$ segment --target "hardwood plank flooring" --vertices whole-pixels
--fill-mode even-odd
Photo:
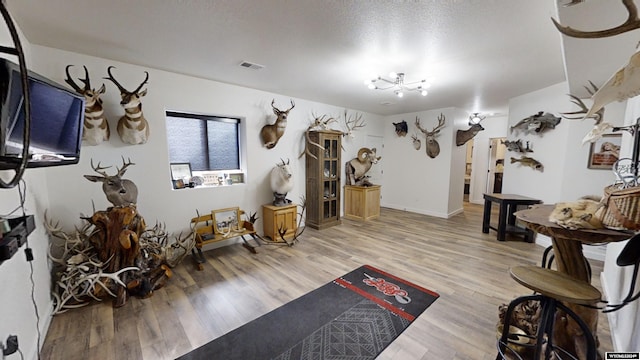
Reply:
[[[526,264],[538,265],[544,249],[515,237],[499,243],[493,230],[488,235],[481,232],[482,206],[465,203],[464,213],[445,219],[383,208],[379,219],[363,222],[344,219],[342,225],[319,231],[308,228],[293,247],[266,245],[258,248],[258,254],[252,254],[239,244],[206,251],[204,271],[196,271],[192,259],[188,257],[174,269],[174,276],[165,287],[146,299],[131,298],[123,308],[113,309],[109,300],[53,317],[41,354],[43,359],[173,359],[230,331],[364,264],[374,266],[439,293],[441,297],[379,356],[379,360],[436,359],[495,359],[495,327],[498,317],[498,306],[530,291],[514,282],[507,273],[510,266]],[[601,315],[599,321],[600,352],[613,351],[606,316]],[[600,289],[599,274],[602,270],[602,262],[592,260],[593,284]]]

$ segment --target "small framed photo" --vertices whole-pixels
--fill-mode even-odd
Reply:
[[[171,163],[170,166],[172,180],[181,180],[186,179],[187,181],[192,177],[191,166],[190,168],[190,163]]]
[[[591,143],[588,160],[588,169],[600,169],[611,170],[615,162],[619,159],[622,136],[622,134],[606,134],[595,142]]]
[[[214,228],[214,232],[223,234],[227,233],[231,230],[238,229],[239,227],[240,215],[240,211],[239,207],[234,207],[230,208],[222,209],[212,211],[212,215]]]

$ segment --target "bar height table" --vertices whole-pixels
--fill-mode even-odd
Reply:
[[[485,192],[484,197],[485,202],[484,205],[482,233],[489,233],[489,229],[494,229],[497,233],[497,241],[505,241],[506,234],[515,234],[524,235],[524,240],[528,242],[533,242],[533,231],[527,228],[523,228],[517,227],[515,223],[516,219],[514,213],[518,210],[518,206],[526,206],[543,203],[541,200],[514,194],[502,194],[496,193],[486,194]],[[491,208],[493,202],[497,203],[499,207],[498,225],[494,228],[491,224]]]

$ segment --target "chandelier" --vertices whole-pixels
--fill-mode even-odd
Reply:
[[[365,80],[365,85],[367,85],[369,89],[386,90],[392,88],[396,96],[403,97],[405,92],[414,91],[419,92],[422,96],[426,96],[428,93],[426,89],[432,86],[425,79],[412,82],[405,82],[405,74],[393,72],[389,74],[390,79],[379,76],[377,78],[370,80]],[[385,83],[381,86],[378,86],[379,83]]]

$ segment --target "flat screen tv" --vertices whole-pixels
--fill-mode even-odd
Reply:
[[[61,85],[31,71],[28,71],[28,80],[30,95],[31,122],[30,129],[28,168],[74,164],[78,163],[82,139],[84,112],[84,97],[66,88]],[[14,169],[21,163],[23,146],[23,135],[25,120],[23,108],[25,103],[22,88],[19,66],[7,59],[0,59],[0,170],[9,169]]]

